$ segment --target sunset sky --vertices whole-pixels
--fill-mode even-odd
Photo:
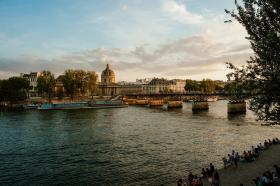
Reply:
[[[227,72],[225,65],[227,61],[242,65],[252,53],[248,41],[244,39],[246,32],[241,25],[234,21],[230,23],[223,23],[230,18],[225,14],[224,9],[234,9],[234,0],[0,0],[0,79],[19,74],[21,72],[25,73],[47,69],[58,75],[68,68],[90,70],[96,71],[99,75],[108,62],[116,72],[116,81],[133,81],[137,78],[154,77],[163,77],[168,79],[179,78],[189,78],[199,80],[203,78],[219,79],[226,80],[225,76]]]

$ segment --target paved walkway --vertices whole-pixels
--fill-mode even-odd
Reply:
[[[279,144],[277,145],[273,145],[267,150],[263,151],[257,159],[256,161],[249,163],[239,163],[237,169],[233,166],[218,171],[221,181],[221,186],[239,186],[241,182],[242,183],[246,186],[254,186],[252,179],[262,176],[263,173],[268,170],[273,170],[273,165],[278,164],[276,165],[280,166],[280,146]],[[208,186],[209,184],[205,178],[203,181],[205,186]],[[279,186],[280,186],[280,181],[274,185]]]

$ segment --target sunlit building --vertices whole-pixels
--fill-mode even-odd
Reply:
[[[109,96],[118,95],[119,93],[120,86],[115,82],[115,73],[110,67],[108,63],[106,66],[106,67],[105,71],[104,69],[101,75],[101,81],[98,86],[99,92],[100,95],[105,96]]]
[[[21,73],[20,76],[21,77],[27,79],[29,82],[30,88],[29,93],[29,97],[36,97],[38,96],[37,85],[37,79],[41,74],[41,72],[31,72],[28,74]]]
[[[185,88],[185,80],[173,79],[175,80],[169,80],[162,78],[155,78],[152,80],[147,84],[143,84],[142,87],[142,92],[145,94],[151,94],[168,93],[184,93],[185,91],[184,86]]]

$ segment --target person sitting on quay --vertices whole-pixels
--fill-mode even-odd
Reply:
[[[270,180],[267,174],[265,173],[263,173],[263,175],[261,179],[262,183],[263,186],[269,186],[270,184]]]
[[[205,168],[202,168],[202,169],[201,173],[202,177],[207,177],[207,171],[206,173]]]
[[[264,150],[265,148],[260,142],[259,144],[260,150]]]
[[[268,141],[269,146],[273,145],[272,144],[272,142],[269,138]]]
[[[226,168],[230,166],[231,164],[232,163],[228,160],[226,159],[228,158],[224,157],[221,159],[223,160],[224,168]]]
[[[268,149],[270,145],[269,144],[267,140],[265,140],[264,145],[264,149]]]
[[[191,185],[192,186],[203,186],[203,182],[202,182],[201,178],[200,178],[196,175],[194,175]]]
[[[263,186],[262,183],[261,179],[259,178],[261,177],[255,177],[257,178],[253,179],[253,181],[255,184],[255,186]]]
[[[187,184],[190,186],[191,186],[192,182],[194,178],[194,174],[193,176],[192,172],[190,172],[187,178]]]
[[[273,145],[278,144],[275,138],[273,138],[272,143]]]
[[[177,182],[177,186],[183,186],[184,184],[183,183],[183,179],[181,177]]]

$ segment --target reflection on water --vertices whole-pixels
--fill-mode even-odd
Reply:
[[[199,171],[201,167],[212,162],[221,167],[221,157],[234,149],[240,151],[269,137],[277,136],[280,131],[279,127],[263,127],[255,121],[255,117],[250,111],[242,115],[228,115],[226,101],[210,103],[208,112],[192,112],[190,104],[184,104],[184,109],[174,109],[167,111],[159,109],[151,109],[144,107],[132,107],[115,109],[52,111],[40,111],[4,112],[0,113],[0,175],[0,185],[27,185],[31,183],[36,185],[43,184],[61,184],[98,185],[103,184],[124,185],[147,185],[174,184],[177,178],[189,171]]]

